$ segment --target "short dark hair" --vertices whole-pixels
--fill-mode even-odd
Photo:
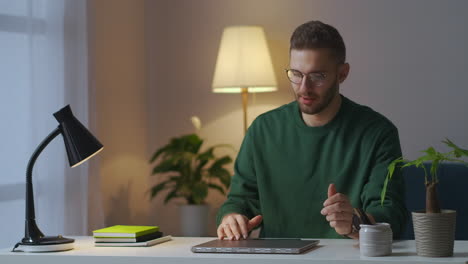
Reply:
[[[324,23],[320,21],[310,21],[303,24],[296,28],[291,37],[290,42],[290,52],[292,49],[301,50],[308,49],[327,48],[331,49],[332,52],[336,59],[338,63],[344,63],[346,59],[346,50],[344,42],[342,38],[337,29],[330,25]]]

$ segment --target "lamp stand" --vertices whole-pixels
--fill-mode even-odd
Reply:
[[[242,100],[243,114],[244,132],[244,137],[247,131],[247,115],[248,97],[248,89],[247,87],[243,87],[241,91]]]
[[[20,250],[27,252],[38,252],[57,251],[61,251],[73,249],[74,243],[74,239],[65,238],[60,235],[58,236],[45,236],[38,227],[35,220],[35,214],[33,190],[32,179],[32,173],[35,162],[46,146],[56,137],[62,132],[60,126],[53,131],[42,141],[34,152],[29,161],[28,164],[26,176],[26,209],[25,232],[25,236],[20,242],[15,245],[14,251],[16,247],[21,246]]]

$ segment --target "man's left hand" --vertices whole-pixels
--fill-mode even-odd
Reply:
[[[328,188],[328,198],[323,204],[324,208],[321,210],[321,214],[326,216],[326,220],[329,222],[330,226],[334,228],[337,233],[341,235],[347,235],[351,233],[352,229],[353,208],[347,196],[341,193],[337,192],[334,184],[330,184]]]

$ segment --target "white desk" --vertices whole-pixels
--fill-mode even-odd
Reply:
[[[215,238],[198,238],[176,237],[171,241],[156,245],[152,247],[119,247],[94,247],[93,237],[75,237],[75,249],[70,251],[51,253],[32,253],[10,252],[11,248],[0,250],[0,264],[32,263],[48,263],[53,264],[57,263],[74,264],[105,264],[109,263],[116,264],[146,264],[173,263],[181,264],[185,263],[222,264],[256,263],[260,264],[289,263],[305,263],[309,264],[318,263],[387,263],[395,264],[399,262],[404,263],[468,263],[468,241],[456,241],[454,256],[449,258],[428,258],[416,256],[415,241],[394,241],[392,255],[384,257],[360,257],[359,249],[356,241],[346,239],[321,239],[320,246],[301,255],[257,254],[221,254],[193,253],[189,250],[194,245],[208,241]]]

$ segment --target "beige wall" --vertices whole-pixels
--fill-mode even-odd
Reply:
[[[288,40],[295,27],[304,22],[317,19],[333,25],[341,32],[347,46],[348,60],[351,64],[350,76],[341,87],[342,93],[360,103],[368,105],[390,118],[399,128],[404,153],[411,157],[429,145],[436,146],[446,136],[466,147],[468,126],[463,115],[468,94],[463,78],[467,73],[468,53],[463,52],[468,43],[468,35],[463,27],[468,23],[464,10],[468,8],[467,1],[452,1],[448,3],[434,0],[358,1],[334,0],[313,1],[303,0],[170,0],[89,0],[95,15],[94,49],[98,135],[107,148],[102,154],[100,172],[106,224],[123,223],[160,225],[167,234],[179,235],[177,204],[184,201],[173,201],[167,206],[162,204],[162,196],[149,203],[143,193],[159,180],[151,175],[147,161],[154,150],[164,144],[172,137],[194,131],[189,119],[193,114],[200,117],[204,127],[201,133],[207,144],[230,143],[238,149],[243,135],[240,96],[229,94],[212,94],[211,87],[217,52],[222,31],[225,26],[244,24],[264,26],[280,90],[275,93],[258,94],[249,106],[249,122],[253,120],[258,114],[291,101],[292,97],[283,70],[288,64]],[[224,198],[213,191],[209,197],[209,203],[213,205],[212,218]],[[215,235],[213,220],[210,234]],[[431,116],[431,121],[426,121],[425,116]]]
[[[205,147],[213,144],[228,143],[239,149],[243,134],[241,95],[237,94],[215,94],[211,92],[211,85],[218,48],[223,28],[228,25],[245,24],[253,24],[265,26],[269,46],[272,52],[274,64],[280,90],[275,93],[256,94],[255,99],[250,97],[248,117],[249,123],[259,114],[293,100],[287,82],[281,78],[284,69],[288,62],[288,49],[287,38],[293,26],[279,24],[276,15],[286,6],[279,4],[269,5],[270,1],[181,1],[146,1],[147,70],[148,80],[150,127],[149,148],[150,152],[165,143],[172,137],[192,132],[193,128],[189,118],[194,114],[201,118],[203,128],[200,134],[205,140]],[[173,201],[166,205],[162,204],[163,195],[152,202],[151,216],[153,221],[172,233],[179,234],[177,204],[185,203],[183,200]],[[207,202],[212,206],[210,222],[210,235],[216,235],[214,220],[216,211],[225,198],[216,191],[211,191]],[[218,154],[230,154],[234,159],[238,153],[225,151]],[[157,178],[153,176],[150,180],[151,183],[157,182]],[[258,12],[267,6],[269,12]],[[295,24],[290,20],[289,24]]]
[[[149,224],[148,219],[149,202],[145,192],[148,188],[146,182],[149,169],[147,160],[148,130],[147,93],[145,81],[145,71],[144,0],[139,0],[88,0],[91,35],[90,39],[92,82],[95,92],[95,105],[97,129],[97,136],[105,147],[99,158],[99,164],[100,192],[103,204],[104,225],[121,224]]]
[[[264,27],[279,85],[279,92],[257,95],[255,105],[251,101],[249,120],[253,120],[258,114],[291,101],[290,87],[283,70],[288,64],[288,48],[290,35],[298,25],[311,20],[321,20],[334,26],[341,32],[347,47],[347,59],[351,65],[350,76],[340,87],[343,94],[362,104],[368,105],[385,115],[396,124],[399,130],[404,154],[411,158],[430,145],[441,147],[440,140],[448,137],[463,145],[468,146],[468,125],[462,109],[466,109],[465,99],[468,95],[464,78],[468,73],[466,47],[468,43],[468,34],[465,28],[468,18],[465,13],[468,7],[468,1],[406,0],[383,1],[367,0],[353,1],[341,0],[173,0],[147,0],[146,5],[146,31],[149,104],[149,146],[152,151],[173,136],[191,132],[190,115],[198,115],[205,125],[202,135],[210,143],[230,143],[238,147],[242,138],[242,121],[240,96],[229,94],[212,94],[211,87],[218,47],[223,28],[232,25],[246,24],[260,25]],[[157,202],[152,203],[154,220],[175,230],[175,209]],[[209,201],[216,208],[224,198],[214,194]]]

